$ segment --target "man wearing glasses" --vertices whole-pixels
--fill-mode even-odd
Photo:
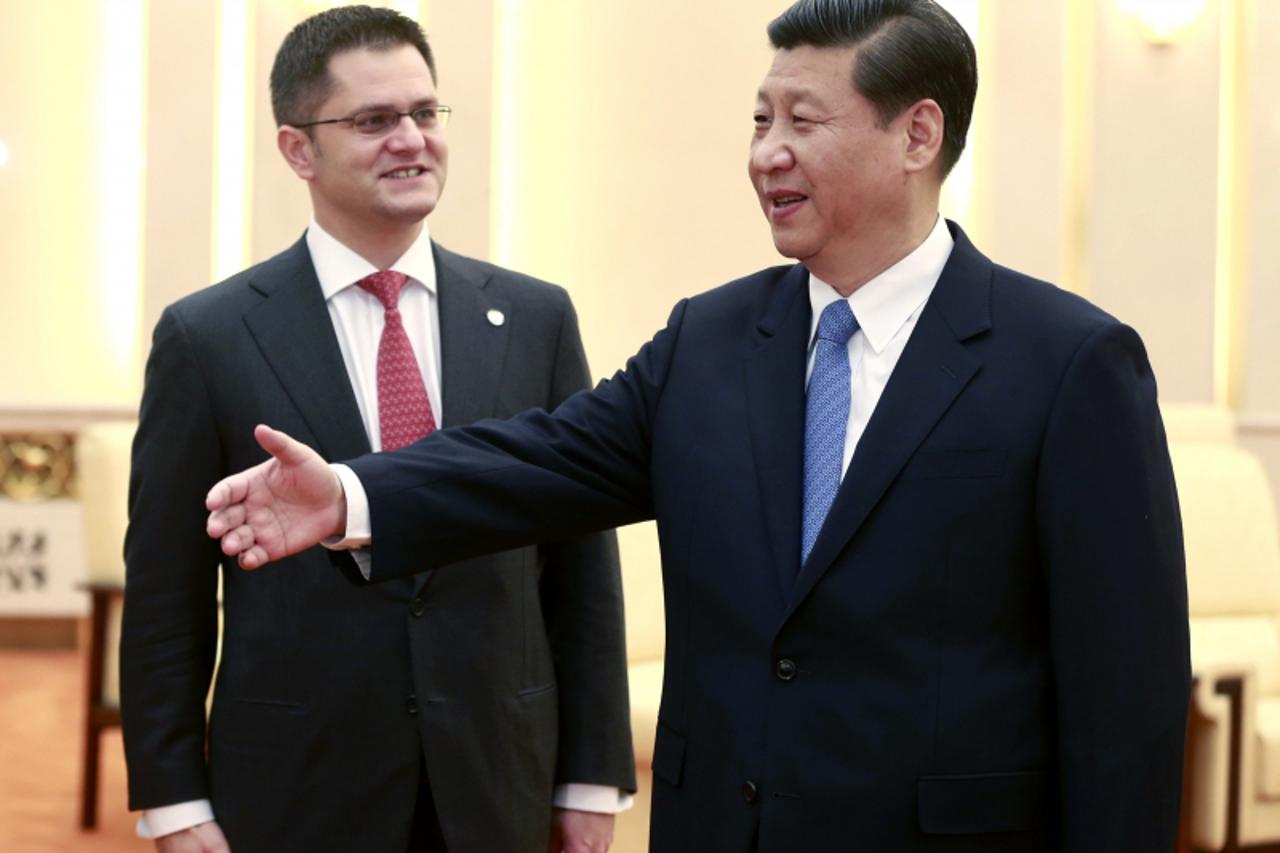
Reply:
[[[256,422],[280,423],[331,460],[403,446],[442,426],[556,405],[589,381],[574,312],[564,290],[449,252],[431,241],[425,223],[446,183],[448,108],[437,101],[433,56],[417,23],[388,10],[349,6],[314,15],[285,37],[271,73],[271,91],[281,153],[312,194],[314,217],[304,237],[284,253],[167,308],[156,329],[134,450],[121,671],[131,807],[145,811],[139,829],[163,850],[547,851],[604,851],[634,783],[626,694],[620,580],[612,533],[474,560],[468,571],[426,572],[391,583],[358,588],[327,567],[323,551],[305,550],[273,573],[240,573],[206,535],[202,496],[219,478],[265,458],[250,436]],[[218,567],[221,560],[224,623],[218,679],[207,727],[205,707],[218,641]]]

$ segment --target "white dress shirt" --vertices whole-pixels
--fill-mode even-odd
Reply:
[[[862,435],[951,252],[954,242],[943,219],[939,216],[934,227],[923,243],[907,256],[857,289],[847,299],[811,273],[809,281],[809,292],[812,314],[806,374],[806,386],[813,369],[817,328],[823,310],[838,299],[847,300],[859,327],[847,343],[850,367],[850,408],[843,453],[842,472],[846,471]]]
[[[385,322],[385,309],[377,297],[357,286],[358,281],[380,270],[327,232],[313,218],[306,233],[306,240],[362,420],[374,452],[381,451],[376,368],[378,347]],[[419,237],[389,269],[407,275],[398,306],[424,382],[436,424],[443,424],[441,388],[441,357],[436,272],[429,233],[425,223]],[[137,834],[144,838],[155,838],[216,819],[209,800],[195,800],[144,811],[138,822]],[[631,808],[633,796],[611,786],[573,783],[555,787],[552,803],[563,808],[610,813]],[[367,556],[356,551],[358,561]]]

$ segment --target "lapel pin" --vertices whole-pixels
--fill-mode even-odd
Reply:
[[[490,309],[486,315],[488,322],[495,327],[501,327],[505,322],[505,316],[503,312],[497,309]]]

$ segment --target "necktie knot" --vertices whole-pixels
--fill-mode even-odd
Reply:
[[[383,305],[385,310],[391,311],[397,307],[401,291],[408,278],[405,274],[389,270],[384,270],[372,274],[357,282],[357,286],[375,296]]]
[[[859,326],[846,299],[838,299],[826,307],[820,316],[817,333],[817,338],[845,346]]]

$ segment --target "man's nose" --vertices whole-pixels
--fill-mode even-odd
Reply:
[[[753,169],[758,172],[765,173],[790,169],[795,165],[795,157],[790,145],[780,137],[778,131],[771,129],[763,138],[759,139],[752,148],[751,155],[751,164]]]
[[[391,131],[387,141],[387,146],[393,150],[400,152],[407,151],[419,150],[425,147],[425,142],[422,131],[409,116],[401,116],[395,127]]]

